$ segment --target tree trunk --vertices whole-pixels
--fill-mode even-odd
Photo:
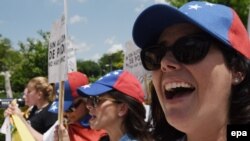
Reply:
[[[4,71],[6,72],[2,72],[0,73],[4,76],[5,84],[5,89],[7,98],[13,98],[12,89],[11,90],[10,79],[10,75],[9,71]]]

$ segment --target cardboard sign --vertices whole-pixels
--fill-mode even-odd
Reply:
[[[48,56],[48,75],[49,83],[54,83],[66,80],[67,78],[67,71],[68,73],[67,66],[67,56],[66,37],[66,30],[65,19],[63,15],[62,18],[54,23],[52,27],[52,29],[49,43]]]

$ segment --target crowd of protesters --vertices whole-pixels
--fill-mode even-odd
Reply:
[[[228,6],[200,1],[191,1],[178,8],[165,4],[155,4],[145,9],[137,18],[134,24],[132,34],[134,42],[141,50],[141,61],[144,68],[152,73],[152,79],[149,87],[151,98],[149,120],[145,120],[146,114],[144,103],[145,94],[140,83],[133,74],[125,70],[115,70],[104,75],[94,82],[89,84],[88,78],[85,74],[78,72],[72,72],[68,74],[68,79],[64,83],[65,96],[64,103],[64,117],[66,121],[63,125],[58,125],[58,100],[52,86],[48,82],[46,77],[36,77],[30,80],[26,87],[24,96],[25,104],[31,107],[30,114],[25,118],[16,104],[10,104],[3,114],[7,117],[16,114],[23,118],[24,123],[32,133],[37,141],[59,141],[60,137],[64,141],[202,141],[227,141],[227,125],[239,125],[250,124],[250,43],[248,34],[236,12]],[[55,90],[58,91],[58,85]]]

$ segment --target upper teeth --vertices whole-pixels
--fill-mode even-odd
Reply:
[[[190,88],[193,87],[189,84],[185,82],[175,82],[173,83],[169,83],[165,85],[165,89],[166,91],[170,91],[175,88],[179,88],[182,87],[186,88]]]

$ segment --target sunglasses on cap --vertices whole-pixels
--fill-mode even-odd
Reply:
[[[167,52],[171,52],[177,61],[184,64],[194,64],[202,60],[207,54],[209,50],[210,46],[212,42],[212,37],[209,36],[201,33],[197,33],[199,34],[193,34],[180,38],[171,46],[165,46],[161,44],[155,45],[141,50],[141,60],[143,65],[145,69],[150,71],[160,69],[161,63],[162,58],[166,55]]]
[[[112,98],[105,97],[95,96],[91,96],[87,99],[87,103],[90,104],[95,108],[99,105],[100,105],[100,103],[105,101],[108,100],[114,102],[119,103],[116,99]]]

